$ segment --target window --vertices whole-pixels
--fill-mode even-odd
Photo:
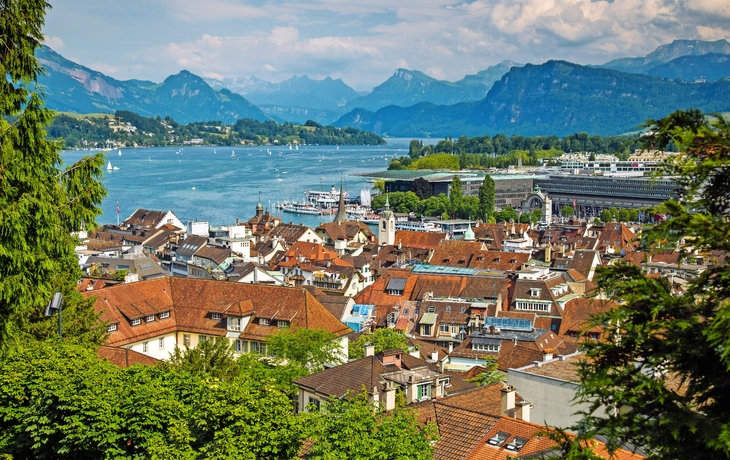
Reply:
[[[526,444],[527,440],[528,439],[517,437],[516,436],[513,440],[508,443],[505,447],[507,450],[514,451],[518,451]]]
[[[320,400],[311,396],[309,396],[308,399],[308,406],[311,406],[315,407],[318,411],[320,408]]]
[[[540,295],[540,289],[538,288],[531,288],[530,291],[530,296],[533,297],[539,297]]]
[[[137,318],[138,319],[133,319],[131,323],[133,327],[134,326],[141,324],[141,319]]]
[[[498,344],[478,344],[472,343],[472,350],[480,351],[495,352],[499,352],[500,350],[500,345]]]
[[[204,335],[200,335],[199,338],[199,343],[206,342],[204,341],[208,340],[208,337]]]
[[[435,313],[435,306],[429,306],[427,312],[430,313]]]
[[[442,322],[439,326],[439,332],[443,332],[448,333],[449,331],[449,324],[443,323]]]
[[[449,306],[448,305],[445,309],[446,312],[450,312],[451,311],[451,307]]]
[[[509,436],[509,433],[499,432],[498,433],[487,441],[488,444],[496,446],[501,446],[506,440]]]
[[[165,348],[164,338],[159,338],[158,343],[158,347],[161,351],[162,350]]]
[[[251,342],[251,352],[258,353],[264,355],[268,352],[267,351],[266,344],[259,342]]]
[[[522,301],[518,301],[516,304],[516,309],[521,310],[540,311],[545,312],[549,312],[551,304],[549,303],[528,302]]]
[[[431,335],[431,325],[422,325],[422,335]]]
[[[264,325],[268,326],[270,323],[269,319],[265,318],[259,318],[258,323],[259,321],[259,325]]]
[[[220,313],[212,313],[211,316],[212,319],[215,320],[221,320],[222,318],[222,314]]]
[[[228,330],[231,331],[240,331],[241,327],[241,318],[235,317],[229,317],[228,320]]]
[[[107,332],[109,332],[109,333],[117,330],[117,323],[111,323],[113,324],[109,324],[107,328]]]
[[[285,320],[277,320],[277,328],[285,328],[289,327],[289,322]]]
[[[167,312],[163,312],[159,314],[159,319],[164,319],[169,317],[170,315],[169,311]]]
[[[236,352],[242,353],[246,352],[246,341],[242,340],[236,340],[234,343]]]
[[[153,322],[155,319],[155,315],[148,315],[146,318],[146,322]]]
[[[189,334],[183,334],[183,344],[188,347],[190,346],[191,342],[191,338]]]
[[[466,307],[461,307],[460,312],[463,313],[466,311]]]
[[[143,353],[147,353],[148,351],[148,342],[144,342],[142,345],[142,351]]]
[[[417,399],[421,400],[423,399],[427,399],[431,397],[431,385],[432,384],[428,383],[426,384],[418,385],[417,388]]]

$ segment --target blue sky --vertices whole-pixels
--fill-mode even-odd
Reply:
[[[554,58],[585,64],[600,64],[617,57],[643,55],[677,38],[713,40],[730,37],[730,3],[726,0],[472,0],[308,0],[304,1],[250,0],[50,0],[54,8],[48,12],[44,30],[47,44],[69,59],[122,80],[133,78],[157,81],[185,69],[205,77],[256,77],[276,82],[298,75],[339,78],[359,90],[368,90],[388,78],[397,67],[420,70],[433,77],[454,81],[507,59],[523,63],[541,63]]]

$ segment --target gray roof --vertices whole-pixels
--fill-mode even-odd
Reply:
[[[387,287],[385,288],[388,290],[396,290],[400,291],[404,290],[407,280],[406,278],[391,278],[388,283]]]

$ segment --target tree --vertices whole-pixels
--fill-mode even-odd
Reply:
[[[575,213],[574,208],[566,205],[566,206],[561,207],[561,216],[566,217],[570,217],[574,215]]]
[[[53,112],[43,108],[41,97],[35,90],[36,77],[43,71],[33,52],[41,46],[45,10],[51,6],[45,1],[14,0],[4,2],[0,11],[0,125],[0,160],[2,180],[0,184],[0,315],[0,352],[7,351],[24,335],[43,337],[57,335],[56,331],[42,315],[44,307],[56,291],[62,292],[65,298],[63,316],[66,335],[98,342],[103,332],[102,328],[93,329],[97,323],[91,302],[85,301],[75,288],[80,272],[74,250],[74,231],[93,228],[95,219],[100,213],[99,206],[106,192],[100,180],[105,157],[101,154],[87,157],[62,170],[61,142],[47,141],[44,129],[52,120]]]
[[[408,345],[406,337],[394,329],[388,328],[379,328],[370,334],[363,334],[352,344],[348,347],[349,353],[349,359],[359,359],[364,357],[364,350],[366,345],[373,345],[375,349],[375,353],[390,349],[406,349]]]
[[[483,183],[479,190],[479,201],[478,218],[484,222],[488,222],[490,216],[494,213],[495,197],[495,184],[493,179],[489,175],[485,175]]]
[[[344,361],[344,352],[335,334],[321,329],[293,328],[281,328],[267,338],[266,342],[270,353],[280,360],[293,363],[312,372],[317,372],[323,370],[325,364],[338,364]]]
[[[475,383],[479,386],[488,386],[497,383],[503,383],[506,379],[506,374],[498,369],[497,361],[491,357],[487,357],[487,361],[484,367],[484,371],[480,373],[476,376],[468,380],[470,382]]]
[[[721,259],[696,278],[690,280],[678,294],[666,278],[647,278],[640,268],[623,262],[598,268],[596,281],[599,291],[619,302],[618,306],[594,318],[592,325],[602,325],[604,340],[586,343],[587,360],[580,368],[580,399],[590,404],[580,425],[591,433],[605,435],[611,448],[625,441],[639,446],[652,458],[714,459],[730,457],[730,418],[727,411],[730,401],[730,262]],[[683,261],[694,251],[726,253],[729,249],[730,215],[730,122],[720,116],[708,124],[693,111],[678,111],[663,119],[652,122],[652,132],[647,141],[660,149],[671,141],[686,152],[669,160],[663,172],[676,178],[680,186],[678,197],[658,206],[657,211],[669,216],[644,233],[643,240],[650,250],[674,248],[680,240],[692,244],[679,254]],[[610,408],[611,417],[603,415],[604,407]]]
[[[376,190],[380,192],[381,194],[386,193],[385,186],[385,180],[383,179],[376,179],[373,184],[372,190]]]
[[[421,152],[423,148],[423,142],[418,140],[411,140],[409,146],[409,156],[414,159],[419,157]]]
[[[450,212],[455,213],[462,207],[463,203],[462,185],[461,181],[458,176],[455,175],[452,180],[449,195],[451,203],[451,207]]]
[[[307,454],[308,458],[332,460],[339,459],[367,460],[376,458],[389,459],[431,459],[433,450],[432,442],[437,440],[435,425],[431,422],[423,426],[419,426],[415,410],[405,407],[402,396],[398,398],[396,408],[388,412],[381,408],[373,406],[368,400],[367,392],[363,389],[359,394],[347,396],[343,399],[332,399],[328,401],[325,410],[306,414],[311,420],[311,434],[313,443]]]
[[[631,209],[629,212],[629,221],[632,222],[638,222],[639,218],[639,213],[637,209]]]
[[[630,215],[628,210],[624,208],[621,208],[619,212],[619,222],[628,222],[630,218]]]
[[[531,221],[535,222],[539,222],[542,218],[544,212],[540,209],[533,209],[531,212]]]
[[[600,218],[602,222],[609,222],[613,220],[611,212],[607,209],[603,209],[600,214]]]
[[[229,381],[239,375],[239,369],[231,347],[231,343],[225,338],[216,338],[199,342],[196,347],[191,348],[186,345],[182,349],[176,346],[174,350],[166,364],[173,367],[184,370],[194,375],[203,376],[209,376],[221,380]]]
[[[425,200],[433,196],[433,187],[430,182],[422,178],[418,178],[413,181],[413,191],[417,196],[421,200]]]

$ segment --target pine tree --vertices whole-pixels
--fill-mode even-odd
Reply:
[[[89,302],[83,300],[74,288],[80,272],[74,250],[74,239],[70,232],[91,228],[100,212],[99,206],[106,192],[100,181],[104,159],[102,154],[87,157],[64,169],[60,152],[60,143],[47,140],[44,128],[52,121],[53,113],[43,107],[42,97],[35,85],[38,75],[43,71],[33,53],[41,44],[45,11],[51,6],[43,0],[5,0],[0,7],[0,351],[6,351],[23,333],[42,337],[57,333],[53,322],[42,318],[42,310],[57,290],[65,295],[64,312],[64,329],[72,336],[92,335],[91,339],[98,339],[99,333],[91,331],[96,322]]]

